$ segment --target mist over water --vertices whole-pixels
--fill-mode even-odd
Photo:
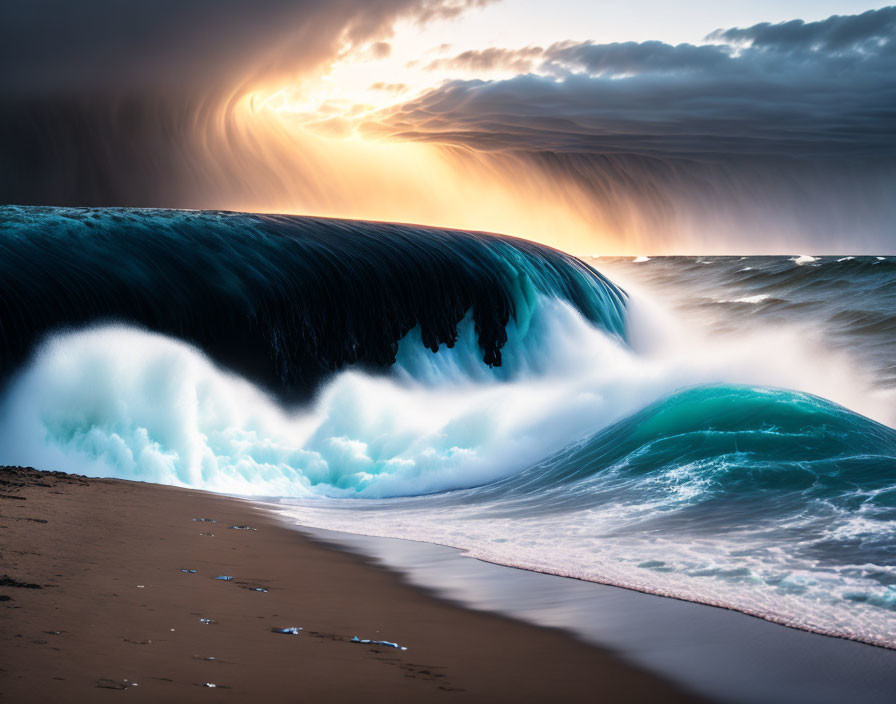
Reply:
[[[709,331],[714,339],[734,341],[748,333],[752,340],[768,331],[791,336],[794,341],[775,352],[786,357],[794,349],[840,365],[837,376],[847,385],[861,379],[863,395],[882,399],[882,416],[856,406],[861,411],[891,425],[894,417],[885,409],[893,407],[890,390],[896,386],[896,364],[891,349],[896,340],[896,257],[839,255],[829,256],[794,255],[778,257],[751,256],[711,257],[665,257],[652,259],[646,267],[627,258],[607,257],[588,260],[645,301],[660,301],[691,330]]]

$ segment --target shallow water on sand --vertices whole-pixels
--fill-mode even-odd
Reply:
[[[298,526],[299,531],[336,546],[374,558],[379,563],[401,573],[411,583],[469,608],[499,613],[538,625],[565,629],[585,641],[607,649],[686,688],[719,701],[737,704],[879,704],[889,703],[896,688],[896,651],[804,632],[731,611],[578,580],[510,568],[464,557],[459,550],[415,541],[378,538]]]

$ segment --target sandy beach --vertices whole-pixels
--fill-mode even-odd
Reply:
[[[523,624],[500,616],[469,611],[429,595],[365,559],[309,540],[250,502],[202,492],[125,481],[86,479],[71,475],[6,468],[0,474],[0,524],[2,528],[0,606],[0,699],[11,702],[103,701],[126,694],[131,701],[347,701],[362,698],[366,701],[533,701],[682,702],[700,700],[562,632]],[[351,643],[353,637],[396,642],[408,650]],[[299,635],[274,633],[273,628],[302,627]]]

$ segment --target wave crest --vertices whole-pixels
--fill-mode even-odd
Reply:
[[[358,362],[379,369],[394,364],[399,341],[418,326],[420,343],[433,351],[454,345],[464,316],[471,316],[482,362],[500,367],[510,319],[525,329],[540,295],[566,301],[598,327],[621,338],[625,333],[625,300],[623,292],[581,261],[556,250],[512,237],[418,227],[291,216],[163,210],[50,208],[6,206],[0,210],[0,377],[10,375],[48,332],[109,320],[136,325],[192,343],[218,362],[285,398],[304,398],[333,371]]]

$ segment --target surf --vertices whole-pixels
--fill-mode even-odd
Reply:
[[[189,342],[217,361],[285,399],[305,399],[331,372],[356,363],[379,369],[394,364],[398,341],[417,326],[422,344],[433,351],[455,344],[458,323],[468,314],[474,322],[481,360],[488,366],[500,366],[509,319],[524,327],[539,293],[566,301],[591,321],[617,337],[624,334],[624,293],[590,267],[560,251],[515,238],[399,225],[303,217],[200,211],[2,206],[0,218],[0,375],[9,376],[50,332],[109,320],[128,323]]]
[[[508,237],[416,227],[280,216],[152,210],[4,208],[0,288],[4,385],[0,406],[0,461],[279,500],[285,513],[306,525],[454,545],[481,559],[733,608],[785,624],[889,647],[896,646],[896,603],[893,599],[896,441],[890,400],[851,368],[848,358],[813,348],[799,328],[768,326],[729,338],[686,321],[626,280],[625,290],[588,265],[561,252]],[[830,269],[865,276],[889,263],[805,261],[736,262],[737,293],[690,301],[697,309],[736,306],[762,311],[804,295],[815,271],[826,299],[840,287]],[[718,262],[676,263],[671,272],[705,280]],[[653,257],[635,264],[640,273],[670,265]]]

